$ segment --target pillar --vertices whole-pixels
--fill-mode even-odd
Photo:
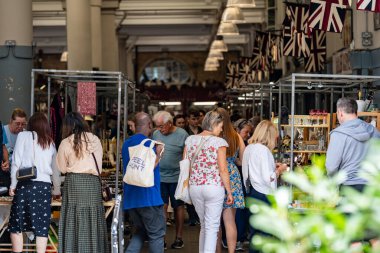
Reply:
[[[134,51],[131,49],[127,51],[127,57],[126,61],[127,67],[127,72],[128,77],[131,81],[135,81],[135,73],[134,56]]]
[[[32,4],[32,0],[1,0],[0,3],[0,118],[5,124],[9,121],[13,108],[18,107],[24,109],[26,113],[30,116],[31,108],[31,71],[33,67],[33,50],[32,43],[33,37]]]
[[[68,57],[68,70],[92,70],[92,54],[91,31],[91,15],[90,0],[66,0],[67,18],[67,35]]]
[[[102,70],[102,37],[101,39],[102,34],[101,13],[101,8],[102,0],[91,0],[91,27],[92,49],[92,67],[97,69]]]
[[[119,71],[119,66],[118,62],[119,58],[118,49],[118,40],[116,31],[115,14],[115,10],[112,9],[108,10],[103,10],[102,13],[102,50],[103,66],[103,70],[108,71]]]

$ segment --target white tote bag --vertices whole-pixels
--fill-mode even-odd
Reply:
[[[142,187],[150,187],[154,186],[154,167],[156,159],[156,154],[153,149],[154,145],[157,144],[164,145],[161,143],[159,143],[150,139],[145,139],[138,145],[129,148],[130,161],[128,163],[125,174],[123,180],[126,184]],[[147,148],[144,144],[149,141],[151,142]]]
[[[178,200],[178,199],[183,201],[188,204],[192,204],[191,197],[190,199],[189,183],[190,173],[190,169],[198,154],[204,145],[205,143],[209,138],[203,140],[198,147],[191,161],[188,158],[187,151],[184,159],[180,161],[180,173],[178,182],[174,197]]]

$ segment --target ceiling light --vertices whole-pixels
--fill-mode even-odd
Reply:
[[[314,88],[312,87],[312,83],[310,82],[308,82],[307,88],[310,89]]]
[[[181,105],[181,102],[159,102],[160,105],[165,106],[174,106]]]
[[[227,7],[224,11],[221,18],[222,22],[237,23],[245,23],[244,15],[239,7]]]
[[[256,6],[256,5],[254,0],[228,0],[227,5],[227,7],[234,6],[242,8],[251,8]]]
[[[215,105],[218,103],[214,101],[206,101],[204,102],[194,102],[193,105],[196,106],[210,106]]]
[[[64,51],[61,55],[60,61],[63,62],[67,62],[68,60],[68,52],[66,51]]]
[[[42,90],[46,88],[46,85],[44,83],[40,88],[40,90]]]
[[[239,31],[237,25],[233,23],[229,23],[221,22],[218,29],[217,35],[239,35]]]
[[[206,67],[205,66],[204,71],[216,71],[219,69],[216,67]]]
[[[218,59],[214,58],[207,58],[205,63],[205,67],[219,67],[219,63]]]
[[[227,52],[228,50],[227,46],[223,39],[223,36],[217,36],[217,38],[213,41],[211,45],[210,50],[215,50],[223,52]]]
[[[323,88],[324,87],[322,83],[320,81],[317,87],[319,88]]]
[[[216,58],[218,60],[223,60],[224,58],[222,52],[215,50],[210,50],[208,57],[209,58]]]

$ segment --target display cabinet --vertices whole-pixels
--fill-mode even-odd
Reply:
[[[380,112],[358,112],[358,117],[369,123],[373,124],[380,132]],[[332,125],[332,129],[334,129],[339,126],[339,123],[337,118],[336,113],[333,113]]]

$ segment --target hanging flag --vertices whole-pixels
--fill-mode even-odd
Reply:
[[[270,68],[273,68],[275,64],[279,62],[280,58],[280,52],[281,36],[276,35],[272,33],[270,33],[269,36],[269,56]]]
[[[380,1],[376,0],[358,0],[357,3],[357,9],[360,10],[376,12],[380,12]]]
[[[229,61],[228,61],[227,65],[226,84],[226,88],[234,88],[238,87],[238,80],[239,68],[239,64],[235,62]]]
[[[317,30],[313,30],[311,35],[309,48],[310,46],[310,55],[309,57],[304,60],[306,60],[305,69],[306,72],[315,72],[323,70],[326,60],[326,33],[325,31]]]
[[[286,9],[286,13],[285,18],[283,22],[283,54],[289,56],[300,57],[302,56],[307,57],[310,51],[306,42],[306,38],[308,31],[307,21],[308,17],[308,6],[304,5],[297,4],[287,3]]]
[[[310,13],[308,23],[310,28],[315,29],[331,32],[341,33],[343,26],[345,17],[346,9],[349,4],[347,0],[311,0],[310,5]]]
[[[251,58],[251,65],[253,70],[257,70],[259,68],[260,54],[260,44],[261,38],[259,38],[257,33],[254,41],[252,53]]]
[[[78,82],[77,85],[77,108],[78,112],[84,115],[96,115],[96,83],[94,82]]]

